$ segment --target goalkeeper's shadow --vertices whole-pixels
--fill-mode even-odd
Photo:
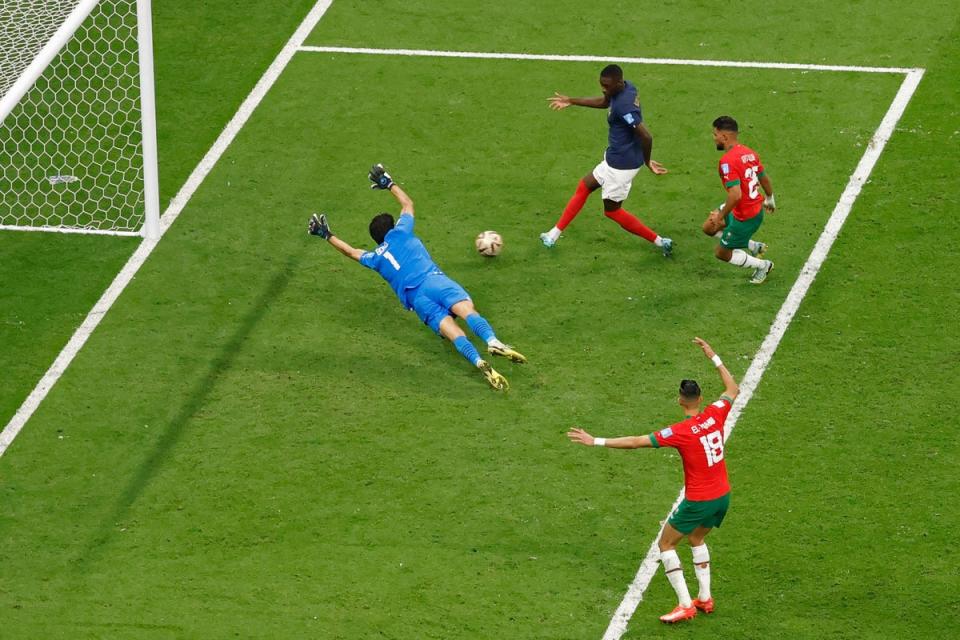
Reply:
[[[236,330],[223,344],[217,356],[211,360],[206,372],[198,381],[186,397],[174,416],[167,424],[156,444],[136,470],[118,498],[109,515],[81,551],[82,555],[77,561],[82,568],[96,562],[108,545],[118,522],[123,522],[130,509],[166,462],[171,452],[181,439],[193,417],[197,415],[207,403],[211,393],[216,387],[220,378],[230,371],[243,346],[271,306],[285,290],[298,271],[304,255],[290,256],[267,283],[256,300],[252,302],[249,311],[238,321]]]

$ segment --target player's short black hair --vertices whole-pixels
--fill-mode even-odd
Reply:
[[[685,379],[680,382],[679,391],[680,396],[687,400],[694,400],[702,396],[699,384],[695,380]]]
[[[723,131],[739,132],[739,130],[737,121],[733,118],[727,115],[716,118],[712,123],[714,128]]]
[[[623,79],[623,72],[621,67],[615,64],[610,64],[603,68],[601,72],[601,77],[608,77],[616,79]]]
[[[388,213],[380,213],[372,219],[369,225],[369,232],[372,238],[378,245],[382,244],[387,233],[396,226],[393,216]]]

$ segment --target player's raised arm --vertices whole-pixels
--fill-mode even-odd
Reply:
[[[382,164],[376,164],[372,168],[368,176],[372,183],[371,188],[385,190],[389,190],[401,205],[401,213],[408,213],[414,216],[414,204],[412,200],[399,185],[397,185]]]
[[[555,92],[554,96],[547,99],[549,103],[550,108],[554,110],[561,110],[571,106],[577,106],[593,108],[605,108],[609,107],[609,99],[607,96],[584,98],[574,98]]]
[[[590,446],[601,446],[609,448],[630,449],[653,447],[649,435],[620,437],[616,438],[596,438],[591,435],[582,429],[575,427],[566,433],[568,437],[572,442]]]
[[[652,155],[653,139],[652,135],[646,127],[643,122],[638,122],[634,128],[635,136],[639,140],[644,157],[645,164],[654,175],[662,175],[667,173],[668,171],[665,167],[652,159]]]
[[[333,235],[325,215],[326,214],[313,214],[308,224],[308,233],[322,238],[326,240],[338,250],[342,254],[354,260],[359,261],[361,256],[364,252],[351,246],[346,242]]]
[[[414,204],[412,200],[399,185],[394,184],[390,187],[390,191],[401,205],[401,213],[408,213],[413,216],[414,212]]]
[[[720,358],[707,342],[696,336],[693,341],[701,348],[706,356],[714,363],[725,386],[725,390],[724,394],[732,400],[736,398],[739,392],[739,388],[733,376],[725,366]]]

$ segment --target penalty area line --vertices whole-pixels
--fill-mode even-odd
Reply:
[[[330,6],[333,0],[318,0],[238,109],[207,153],[195,168],[161,217],[160,230],[156,238],[144,239],[71,337],[52,364],[0,433],[0,456],[2,456],[63,374],[106,314],[139,270],[248,120],[295,54]]]
[[[630,64],[669,65],[735,68],[751,68],[785,70],[851,72],[905,74],[922,70],[909,68],[791,63],[779,62],[739,61],[610,56],[562,54],[539,54],[406,49],[387,49],[332,46],[301,46],[298,51],[314,53],[338,53],[397,56],[490,59],[545,61],[604,62],[616,62]]]
[[[822,266],[880,156],[924,75],[924,69],[913,69],[908,71],[893,101],[867,147],[799,275],[778,312],[766,336],[740,384],[740,392],[732,408],[725,426],[725,441],[729,438],[740,416],[749,402],[794,316]],[[619,640],[626,631],[627,625],[657,570],[659,563],[658,541],[664,527],[661,523],[660,533],[656,536],[639,568],[635,578],[613,616],[602,640]],[[685,494],[682,489],[663,523],[676,511]]]

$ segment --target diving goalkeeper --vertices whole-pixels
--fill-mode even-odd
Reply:
[[[422,242],[414,233],[414,203],[394,181],[381,164],[377,164],[370,171],[371,188],[389,191],[401,205],[401,211],[398,222],[388,213],[381,213],[373,217],[369,225],[370,235],[378,245],[372,252],[357,249],[333,234],[325,215],[313,215],[308,226],[309,233],[325,239],[344,255],[377,272],[391,287],[405,308],[414,311],[424,324],[451,342],[460,354],[481,371],[492,388],[505,391],[509,386],[506,378],[485,361],[457,323],[456,318],[462,318],[474,334],[486,342],[490,354],[504,357],[516,363],[526,363],[526,357],[497,338],[491,325],[477,311],[469,295],[463,287],[443,273],[430,256]]]

